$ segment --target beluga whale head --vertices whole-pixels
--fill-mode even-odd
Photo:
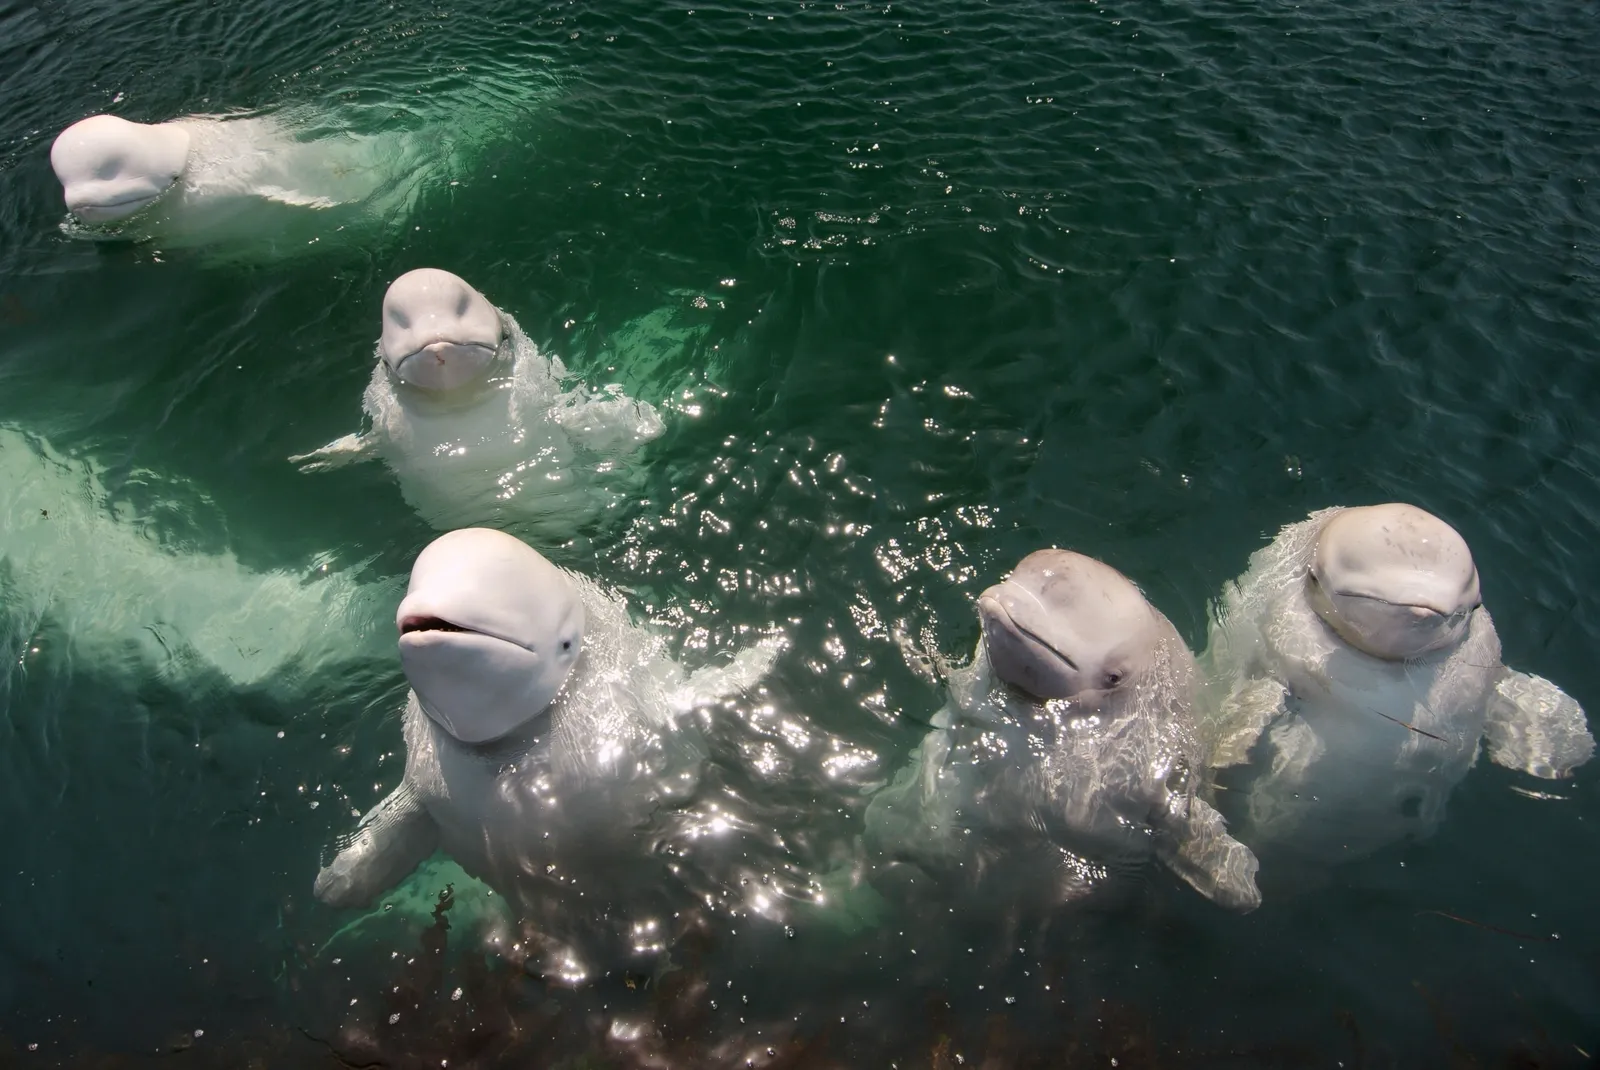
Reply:
[[[1307,578],[1309,600],[1320,617],[1350,646],[1380,659],[1395,661],[1415,658],[1454,644],[1465,634],[1472,613],[1481,602],[1478,573],[1466,542],[1451,526],[1424,510],[1408,504],[1394,503],[1345,509],[1326,523],[1319,534]]]
[[[498,310],[480,293],[453,273],[433,268],[419,268],[403,274],[388,287],[383,304],[380,355],[391,372],[403,382],[430,392],[450,391],[480,379],[494,359],[502,341],[503,327]]]
[[[426,546],[413,565],[408,590],[397,612],[401,665],[424,713],[458,741],[469,744],[492,743],[544,713],[559,694],[582,650],[585,615],[577,587],[564,572],[517,538],[492,529],[469,528],[449,532]]]
[[[141,124],[108,115],[95,115],[68,126],[55,139],[50,154],[52,168],[62,185],[68,209],[82,221],[92,224],[115,222],[126,219],[154,202],[175,185],[187,165],[191,135],[179,123]]]
[[[1108,696],[1138,681],[1146,673],[1164,633],[1163,620],[1132,582],[1105,563],[1072,551],[1048,548],[1026,556],[1005,580],[980,594],[978,606],[985,648],[994,671],[1006,683],[1040,700],[1071,699],[1088,708],[1098,707]]]

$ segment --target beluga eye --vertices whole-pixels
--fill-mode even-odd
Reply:
[[[1104,687],[1108,689],[1118,686],[1124,678],[1125,673],[1118,671],[1110,671],[1105,674],[1104,681]]]

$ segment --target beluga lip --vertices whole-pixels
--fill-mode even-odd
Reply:
[[[402,356],[394,365],[397,372],[409,362],[420,357],[431,356],[441,357],[463,351],[475,351],[487,358],[492,358],[498,351],[497,347],[474,341],[461,341],[450,339],[439,339],[421,346]]]
[[[1045,650],[1057,657],[1075,672],[1078,668],[1074,660],[1048,639],[1018,620],[997,596],[985,592],[980,598],[980,606],[986,608],[997,617],[1003,617],[1008,625],[1022,635],[1032,640]],[[1010,584],[1031,597],[1031,593],[1007,580],[999,586]]]
[[[96,210],[107,210],[125,207],[131,205],[140,205],[152,203],[159,198],[155,197],[137,196],[114,201],[94,202],[81,202],[75,205],[69,206],[73,211]]]

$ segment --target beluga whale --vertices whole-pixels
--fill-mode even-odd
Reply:
[[[669,811],[694,799],[707,749],[696,710],[756,685],[771,665],[780,645],[768,639],[739,651],[729,663],[687,672],[667,655],[664,636],[631,622],[624,603],[591,580],[559,568],[525,543],[495,529],[456,530],[434,539],[416,559],[397,615],[400,661],[411,690],[401,719],[407,759],[400,784],[370,811],[315,880],[315,895],[336,908],[365,906],[439,849],[507,899],[529,931],[522,944],[548,976],[576,983],[592,973],[597,956],[648,952],[667,937],[670,860],[656,848],[674,819]]]
[[[370,428],[291,459],[310,472],[378,455],[396,473],[403,495],[425,520],[441,530],[481,524],[512,525],[546,540],[561,540],[621,503],[627,483],[626,454],[663,433],[665,425],[654,407],[613,390],[594,391],[572,383],[559,356],[542,353],[510,317],[459,276],[437,268],[418,268],[396,278],[385,293],[375,367],[363,400]]]
[[[1547,680],[1504,667],[1499,638],[1481,595],[1479,574],[1465,539],[1443,520],[1411,504],[1325,509],[1283,528],[1271,544],[1252,555],[1246,572],[1223,590],[1204,658],[1211,679],[1205,726],[1220,784],[1219,800],[1246,843],[1291,865],[1358,858],[1393,842],[1429,835],[1442,820],[1450,793],[1475,762],[1482,743],[1493,762],[1543,779],[1562,779],[1590,758],[1595,747],[1580,705]]]
[[[92,115],[65,127],[52,144],[49,161],[61,185],[69,216],[64,231],[77,238],[157,241],[164,247],[204,246],[285,253],[341,236],[364,223],[393,223],[408,210],[426,178],[451,162],[439,154],[439,139],[422,137],[419,131],[364,134],[325,127],[312,118],[289,111],[279,114],[184,117],[148,124],[106,114]]]
[[[971,663],[948,674],[949,697],[907,767],[868,804],[867,845],[887,867],[902,861],[1002,887],[1035,886],[1054,904],[1081,898],[1122,870],[1155,858],[1201,894],[1227,908],[1248,912],[1259,904],[1254,854],[1230,835],[1220,814],[1197,794],[1204,766],[1191,710],[1195,687],[1194,658],[1171,624],[1124,575],[1096,559],[1060,548],[1029,553],[1004,581],[981,592],[977,607],[982,631]]]

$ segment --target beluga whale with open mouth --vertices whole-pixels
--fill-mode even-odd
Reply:
[[[659,436],[666,427],[653,406],[613,391],[592,391],[580,384],[567,385],[567,371],[558,356],[542,354],[516,323],[458,275],[436,268],[418,268],[394,280],[384,297],[376,365],[363,402],[371,429],[343,437],[311,453],[290,458],[309,471],[380,455],[396,473],[403,495],[428,522],[441,529],[479,524],[514,525],[548,540],[562,540],[620,503],[628,472],[622,461],[634,448]]]
[[[669,886],[668,862],[656,849],[672,825],[667,810],[693,799],[707,751],[696,710],[756,685],[781,647],[767,639],[738,652],[729,664],[686,672],[667,655],[664,637],[631,622],[623,602],[584,577],[560,569],[519,539],[493,529],[455,530],[434,540],[417,558],[397,614],[401,664],[411,688],[402,720],[407,762],[401,784],[372,810],[314,882],[317,898],[334,906],[364,906],[438,849],[511,901],[547,973],[576,983],[590,972],[588,947],[650,949],[671,925],[657,901]]]
[[[1449,794],[1475,762],[1482,741],[1494,763],[1545,779],[1561,779],[1590,758],[1595,747],[1580,706],[1551,682],[1503,666],[1499,638],[1481,597],[1479,575],[1466,541],[1448,523],[1414,505],[1394,504],[1323,510],[1283,528],[1271,544],[1252,555],[1247,572],[1224,590],[1205,657],[1213,691],[1204,725],[1222,787],[1218,798],[1243,839],[1263,855],[1319,864],[1362,856],[1401,839],[1426,837],[1442,820]]]
[[[1259,905],[1254,855],[1229,834],[1219,813],[1197,795],[1203,762],[1192,720],[1195,662],[1173,626],[1124,575],[1097,560],[1068,550],[1050,549],[1029,554],[1003,582],[984,591],[977,601],[982,633],[972,663],[949,674],[949,697],[907,768],[874,798],[867,811],[867,841],[882,863],[905,861],[1005,887],[1045,887],[1052,903],[1080,898],[1121,870],[1154,857],[1205,896],[1230,909],[1249,910]]]

